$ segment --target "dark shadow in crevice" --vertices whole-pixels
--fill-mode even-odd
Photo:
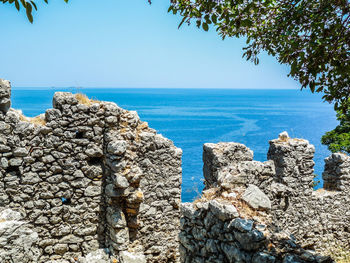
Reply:
[[[11,173],[20,174],[20,171],[18,166],[8,166],[10,167],[6,168],[6,173]]]
[[[84,137],[84,132],[78,131],[76,131],[75,136],[76,139],[83,139]]]
[[[88,164],[88,165],[92,166],[93,165],[101,165],[103,169],[103,174],[105,173],[104,168],[103,157],[92,157],[87,160]]]

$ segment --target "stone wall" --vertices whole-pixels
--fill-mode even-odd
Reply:
[[[313,251],[308,251],[300,247],[295,239],[287,233],[279,231],[269,226],[269,219],[258,213],[254,215],[242,214],[242,208],[236,209],[237,205],[232,205],[232,201],[223,196],[218,196],[212,200],[202,200],[198,201],[194,204],[186,203],[182,205],[182,210],[183,216],[181,219],[180,248],[181,258],[183,263],[328,263],[333,262],[331,258],[319,255]]]
[[[242,144],[232,143],[205,144],[203,153],[204,167],[203,167],[206,189],[216,188],[222,191],[235,191],[235,189],[244,188],[251,184],[256,186],[264,192],[271,202],[271,209],[268,213],[271,217],[271,224],[278,229],[287,231],[295,237],[303,248],[312,249],[321,252],[333,247],[342,247],[350,250],[350,157],[341,153],[336,153],[325,159],[325,170],[323,174],[324,188],[314,191],[313,187],[314,183],[313,156],[315,151],[314,146],[309,144],[308,140],[296,139],[291,139],[284,133],[277,139],[270,141],[270,147],[268,153],[268,161],[264,163],[253,161],[253,152]]]
[[[148,262],[175,262],[178,258],[178,235],[180,212],[181,172],[181,150],[175,147],[171,141],[158,134],[145,123],[140,120],[136,112],[123,110],[113,103],[92,101],[83,96],[59,92],[54,95],[52,109],[48,109],[44,114],[34,118],[24,117],[20,112],[10,108],[11,87],[8,81],[0,80],[0,211],[9,208],[20,213],[24,222],[38,235],[38,241],[33,243],[38,252],[38,262],[47,262],[51,260],[73,260],[86,255],[100,248],[104,248],[116,257],[124,251],[145,255]]]
[[[119,262],[123,263],[138,262],[244,262],[249,263],[268,262],[325,263],[333,260],[316,254],[332,247],[350,248],[350,157],[339,152],[325,159],[324,188],[313,192],[314,179],[313,158],[315,148],[305,140],[289,138],[285,132],[279,138],[271,141],[267,162],[254,161],[252,151],[244,145],[236,143],[205,144],[203,153],[205,188],[201,199],[182,205],[182,216],[180,221],[181,171],[181,150],[175,147],[171,141],[158,134],[139,118],[136,112],[123,110],[113,103],[89,100],[86,96],[59,92],[54,95],[53,108],[34,118],[28,118],[11,108],[11,87],[8,81],[0,80],[0,262]]]

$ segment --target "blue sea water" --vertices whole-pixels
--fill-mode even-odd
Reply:
[[[237,142],[245,144],[254,151],[255,160],[265,161],[269,145],[268,141],[277,137],[280,132],[287,131],[291,137],[305,138],[315,145],[316,149],[315,158],[315,173],[319,176],[315,179],[320,180],[324,164],[323,159],[331,153],[320,142],[321,135],[334,128],[337,124],[332,105],[322,102],[321,95],[299,90],[265,90],[209,89],[120,89],[90,88],[88,89],[59,89],[62,91],[82,92],[93,98],[100,100],[114,101],[120,106],[129,110],[136,110],[143,121],[147,121],[150,126],[166,137],[174,141],[174,145],[183,149],[183,168],[182,201],[191,201],[198,196],[202,189],[202,145],[207,142]],[[34,116],[44,113],[46,109],[52,107],[52,96],[58,89],[14,88],[12,95],[13,108],[21,109],[26,116]]]

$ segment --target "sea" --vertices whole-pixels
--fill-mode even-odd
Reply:
[[[203,188],[202,159],[202,148],[204,143],[231,142],[236,142],[244,144],[254,151],[254,159],[258,161],[266,161],[269,144],[269,140],[277,138],[279,133],[286,131],[291,137],[308,139],[316,148],[315,158],[314,156],[316,181],[321,181],[316,188],[322,187],[322,173],[324,165],[324,158],[331,154],[326,147],[319,142],[325,132],[334,129],[337,124],[335,113],[331,104],[322,101],[322,94],[314,94],[305,90],[222,89],[163,89],[141,88],[32,88],[12,88],[12,108],[21,109],[26,116],[32,117],[45,112],[45,110],[52,107],[52,98],[55,91],[69,91],[75,93],[84,93],[90,98],[115,102],[121,107],[128,110],[136,110],[143,121],[147,121],[150,127],[156,129],[159,133],[173,141],[175,145],[183,150],[182,166],[183,170],[182,185],[182,202],[188,202],[198,198]]]

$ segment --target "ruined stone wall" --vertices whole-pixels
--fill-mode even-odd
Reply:
[[[281,230],[285,230],[294,235],[302,247],[312,249],[323,252],[333,247],[342,247],[350,250],[350,157],[341,153],[333,154],[325,160],[325,170],[323,174],[324,188],[314,192],[313,188],[314,182],[313,157],[315,149],[308,141],[299,139],[291,139],[285,133],[280,138],[270,141],[270,148],[268,154],[268,161],[264,163],[253,161],[253,152],[242,144],[232,143],[205,144],[203,156],[204,164],[203,170],[206,181],[206,189],[216,188],[228,192],[251,185],[255,185],[266,194],[271,202],[271,208],[268,213],[271,217],[271,224]]]
[[[212,200],[199,200],[195,204],[189,203],[182,204],[182,212],[183,216],[181,219],[180,246],[181,262],[186,263],[279,263],[328,263],[333,262],[331,258],[317,254],[313,251],[308,251],[300,247],[296,240],[286,232],[278,231],[269,225],[269,218],[258,213],[254,214],[243,214],[242,207],[238,209],[237,205],[233,205],[231,200],[225,196],[218,196]]]
[[[113,103],[92,101],[83,96],[59,92],[54,95],[52,109],[48,109],[44,114],[35,118],[26,118],[19,112],[10,108],[11,87],[8,81],[0,80],[0,211],[9,208],[20,213],[24,222],[38,235],[38,241],[33,244],[39,253],[37,262],[47,262],[51,260],[72,260],[103,247],[117,258],[122,250],[145,255],[148,262],[176,262],[178,258],[178,235],[180,212],[181,170],[181,150],[175,147],[171,141],[158,134],[145,123],[141,121],[135,112],[123,110]],[[12,261],[1,252],[0,261]],[[22,257],[24,262],[32,262]]]

